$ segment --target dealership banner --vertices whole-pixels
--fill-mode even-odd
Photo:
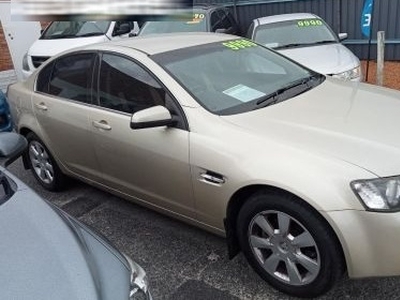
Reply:
[[[374,0],[365,0],[361,18],[361,28],[362,34],[366,37],[370,38],[371,32],[371,26],[373,10]]]

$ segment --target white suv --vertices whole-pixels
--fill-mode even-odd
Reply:
[[[49,58],[57,54],[75,47],[101,42],[129,37],[135,35],[139,30],[139,26],[137,22],[131,21],[57,21],[51,22],[43,32],[39,39],[33,44],[23,58],[23,76],[26,80],[41,64]]]

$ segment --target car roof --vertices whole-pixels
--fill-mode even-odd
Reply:
[[[99,49],[106,50],[112,50],[119,47],[132,48],[150,55],[166,52],[183,48],[186,48],[211,43],[241,38],[237,36],[225,34],[202,32],[191,33],[169,33],[157,34],[146,36],[139,36],[116,41],[112,41],[99,44],[93,44],[82,47],[81,50],[95,50]]]
[[[319,18],[318,16],[310,13],[294,13],[292,14],[284,14],[268,16],[256,19],[254,20],[257,20],[259,25],[274,23],[282,22],[287,21],[303,19],[312,19]]]

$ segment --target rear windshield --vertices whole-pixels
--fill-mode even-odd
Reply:
[[[144,35],[165,33],[180,32],[207,32],[207,22],[205,13],[197,12],[199,13],[193,13],[193,19],[188,20],[184,21],[150,21],[145,23],[139,33],[140,36]]]

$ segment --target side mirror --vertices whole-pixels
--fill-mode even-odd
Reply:
[[[5,167],[7,166],[17,159],[25,150],[28,144],[27,140],[21,135],[13,132],[0,132],[0,158],[4,158],[8,159],[4,162]]]
[[[129,37],[135,37],[139,34],[135,32],[134,32],[130,32],[129,35]]]
[[[154,106],[137,112],[132,115],[130,127],[133,129],[137,129],[150,128],[164,126],[170,126],[175,123],[168,109],[163,106]]]
[[[342,41],[348,38],[348,34],[346,33],[339,33],[338,36],[340,41]]]
[[[124,23],[120,24],[120,25],[118,29],[117,29],[115,34],[117,35],[121,35],[129,33],[131,30],[131,28],[129,24],[127,23]]]

